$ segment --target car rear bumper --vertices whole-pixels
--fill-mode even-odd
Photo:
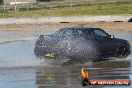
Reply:
[[[56,57],[61,55],[62,56],[67,56],[67,54],[64,49],[52,47],[44,46],[35,46],[34,51],[35,55],[38,56],[46,56],[47,52],[49,55],[50,53],[54,54],[55,58]]]

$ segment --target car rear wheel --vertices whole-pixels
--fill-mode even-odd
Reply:
[[[126,45],[122,45],[122,46],[116,49],[116,57],[119,58],[126,58],[128,55],[128,47]]]

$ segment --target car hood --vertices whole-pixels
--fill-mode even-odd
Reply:
[[[116,42],[121,45],[122,44],[124,44],[130,46],[129,41],[124,39],[116,38],[114,38],[114,42]]]

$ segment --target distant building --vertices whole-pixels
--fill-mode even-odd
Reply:
[[[8,5],[12,2],[16,2],[14,1],[19,2],[27,2],[32,3],[36,3],[37,0],[3,0],[3,3],[6,5]]]

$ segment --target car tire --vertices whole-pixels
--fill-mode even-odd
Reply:
[[[122,45],[118,48],[117,48],[115,53],[117,58],[126,58],[128,55],[128,47],[126,45]]]

